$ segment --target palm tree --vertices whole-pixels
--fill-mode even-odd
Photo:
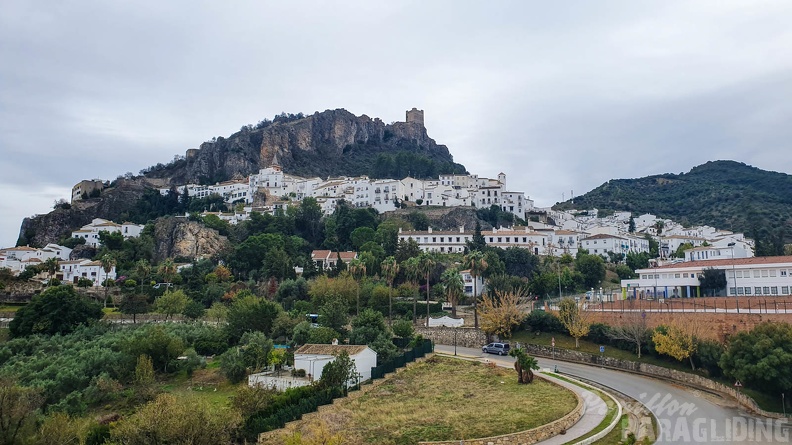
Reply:
[[[106,274],[104,282],[102,283],[105,288],[104,308],[108,307],[107,306],[108,293],[109,289],[108,282],[109,273],[115,268],[116,264],[116,260],[113,256],[109,254],[104,254],[100,260],[101,266],[105,273]]]
[[[348,266],[348,269],[355,279],[359,280],[366,275],[366,264],[358,258],[351,260]],[[357,304],[356,315],[360,315],[360,283],[356,283],[357,285]]]
[[[44,261],[43,265],[48,274],[49,279],[48,280],[48,285],[52,285],[52,279],[54,275],[58,269],[58,258],[52,257]]]
[[[394,281],[399,271],[399,265],[393,256],[388,256],[390,257],[385,258],[381,264],[381,270],[385,279],[388,283],[389,287],[389,326],[392,325],[392,290]]]
[[[452,307],[452,317],[456,319],[456,311],[460,296],[463,295],[464,285],[458,269],[452,267],[448,269],[442,274],[441,278],[446,296]]]
[[[135,272],[137,276],[140,280],[140,284],[148,285],[149,283],[145,280],[147,280],[151,272],[151,266],[147,259],[141,259],[135,263]]]
[[[177,268],[175,262],[170,258],[166,258],[160,265],[158,269],[158,273],[163,276],[167,283],[172,283],[173,278],[177,272]]]
[[[477,302],[478,298],[477,285],[477,277],[481,275],[488,267],[485,256],[479,251],[473,251],[464,257],[463,261],[464,267],[468,268],[473,279],[473,297],[474,319],[474,327],[478,329],[478,321]]]
[[[436,263],[435,261],[428,253],[424,252],[418,258],[419,264],[419,268],[422,275],[425,276],[426,284],[426,308],[427,318],[426,325],[428,328],[429,321],[430,307],[429,303],[430,291],[430,278],[431,274],[434,270]]]
[[[403,262],[402,266],[405,272],[406,277],[409,282],[415,286],[416,286],[420,280],[421,276],[420,264],[418,258],[419,257],[411,257]],[[417,295],[414,295],[413,308],[413,323],[415,324],[417,320]]]

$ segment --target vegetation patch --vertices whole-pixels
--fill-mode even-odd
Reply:
[[[299,428],[304,433],[326,426],[336,430],[343,436],[345,444],[411,444],[422,441],[466,439],[499,435],[535,428],[563,417],[576,406],[577,400],[571,392],[542,380],[536,380],[530,385],[519,385],[513,370],[448,358],[434,357],[405,369],[360,397],[343,401],[334,408],[302,422]],[[285,432],[286,437],[295,432]]]

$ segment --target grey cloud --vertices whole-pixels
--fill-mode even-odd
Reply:
[[[540,205],[552,204],[573,188],[578,195],[611,178],[684,171],[709,159],[729,158],[789,173],[792,163],[785,154],[791,103],[789,83],[792,5],[769,1],[577,1],[558,3],[515,1],[304,2],[246,1],[227,3],[200,1],[76,2],[7,0],[0,17],[0,156],[3,160],[0,186],[20,191],[1,198],[5,217],[0,222],[0,244],[14,243],[20,219],[32,212],[46,212],[52,201],[32,194],[51,195],[86,177],[109,178],[167,160],[214,136],[227,135],[244,125],[284,111],[305,113],[340,107],[388,121],[403,119],[403,110],[416,106],[425,110],[429,135],[449,147],[457,160],[483,176],[507,172],[510,188],[525,190]]]

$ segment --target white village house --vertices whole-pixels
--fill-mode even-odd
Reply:
[[[317,344],[305,344],[294,352],[294,369],[303,369],[309,377],[316,381],[321,378],[322,372],[325,365],[335,360],[338,355],[345,351],[350,357],[354,363],[361,382],[371,379],[371,368],[377,366],[377,353],[365,345],[339,345]],[[355,384],[358,382],[349,382]]]
[[[111,221],[99,218],[94,218],[90,224],[84,226],[79,230],[72,232],[72,237],[85,239],[86,245],[97,248],[101,246],[101,242],[99,238],[99,234],[104,231],[110,233],[121,233],[125,239],[139,237],[145,226],[128,222],[122,224],[118,224]]]

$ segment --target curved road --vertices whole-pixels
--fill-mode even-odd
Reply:
[[[591,380],[615,389],[641,402],[651,410],[658,420],[659,430],[656,444],[699,443],[755,444],[760,443],[792,444],[792,429],[785,421],[756,417],[738,407],[735,402],[665,381],[609,369],[543,358],[538,358],[540,368],[552,368],[557,365],[559,372]],[[470,356],[485,357],[491,359],[514,361],[509,357],[501,357],[482,353],[480,349],[456,347],[458,353]],[[454,345],[436,345],[436,350],[454,354]]]

